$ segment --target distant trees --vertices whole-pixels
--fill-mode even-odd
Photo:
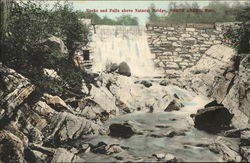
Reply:
[[[158,16],[154,13],[149,13],[148,21],[150,22],[154,21],[155,22],[176,23],[176,24],[187,23],[205,23],[226,22],[230,22],[246,20],[250,20],[249,18],[250,13],[249,6],[250,3],[246,2],[245,4],[237,3],[233,3],[231,6],[229,3],[225,2],[212,1],[207,5],[202,8],[195,2],[191,4],[186,2],[185,3],[181,3],[171,2],[169,5],[169,11],[170,11],[168,15]],[[215,11],[213,12],[204,12],[204,8],[205,9],[209,9]],[[183,11],[179,12],[173,9],[183,9]],[[199,12],[199,10],[194,10],[196,9],[201,9],[203,12]]]
[[[80,18],[91,19],[93,24],[100,25],[138,25],[138,21],[137,17],[133,17],[130,15],[123,15],[114,19],[108,18],[107,16],[101,17],[97,14],[95,13],[91,13],[79,11],[77,12],[78,18]]]

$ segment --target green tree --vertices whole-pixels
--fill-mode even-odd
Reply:
[[[116,21],[116,24],[121,25],[138,25],[138,19],[135,17],[131,17],[131,15],[123,15],[119,17],[118,17]]]
[[[68,49],[69,53],[69,60],[73,62],[73,57],[75,52],[79,47],[81,45],[86,45],[88,41],[87,38],[87,34],[89,33],[88,28],[81,23],[81,21],[79,21],[77,13],[74,11],[72,5],[67,4],[65,5],[58,5],[56,9],[51,13],[49,22],[54,22],[53,26],[57,26],[59,31],[54,32],[53,34],[58,36],[62,38],[66,45]],[[53,29],[53,27],[50,28]]]
[[[160,17],[156,14],[157,13],[153,11],[156,9],[154,4],[152,3],[149,8],[150,12],[149,13],[149,17],[148,18],[149,22],[158,22],[160,19]]]

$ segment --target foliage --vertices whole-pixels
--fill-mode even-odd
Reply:
[[[160,21],[161,18],[155,13],[157,12],[152,12],[155,8],[155,5],[153,4],[151,4],[149,8],[149,9],[151,12],[149,12],[149,18],[148,16],[149,22],[156,22]]]
[[[75,52],[80,45],[86,45],[88,41],[87,39],[88,29],[86,26],[82,25],[82,24],[79,20],[76,12],[74,11],[72,6],[68,4],[64,5],[61,5],[57,4],[55,8],[54,6],[54,11],[50,13],[49,19],[49,22],[53,22],[53,26],[51,28],[54,35],[59,37],[62,38],[69,51],[69,59],[73,60],[73,56]]]
[[[203,8],[200,7],[197,2],[195,2],[191,4],[186,2],[185,3],[181,3],[171,2],[169,5],[169,11],[168,15],[159,16],[154,13],[149,13],[149,17],[148,18],[149,22],[161,22],[178,24],[187,23],[203,23],[228,22],[233,22],[237,20],[244,19],[249,19],[250,12],[249,7],[250,3],[246,3],[242,5],[243,4],[234,2],[236,3],[229,5],[229,3],[225,2],[211,1],[208,5],[203,7]],[[205,9],[209,9],[215,11],[213,12],[205,12]],[[184,9],[181,11],[174,11],[174,9]],[[195,10],[195,9],[199,9],[204,12],[199,12],[199,10]]]
[[[79,94],[83,78],[87,82],[92,79],[82,70],[71,63],[72,56],[79,45],[85,45],[87,42],[88,29],[83,25],[82,25],[71,5],[67,3],[65,4],[56,3],[51,10],[45,7],[44,8],[44,3],[39,1],[33,2],[30,1],[14,3],[10,10],[9,14],[7,27],[4,33],[3,49],[1,49],[2,57],[2,62],[7,66],[14,69],[31,80],[31,82],[37,86],[37,91],[41,93],[46,92],[56,95],[61,95],[65,97],[74,94]],[[69,57],[67,58],[62,57],[57,50],[48,51],[41,42],[52,35],[54,35],[61,38],[67,47],[69,52]],[[43,68],[51,68],[56,70],[63,80],[57,81],[49,78],[43,75]]]
[[[91,19],[92,23],[98,25],[138,25],[138,21],[137,17],[133,17],[130,15],[123,15],[115,19],[111,19],[106,16],[105,15],[102,19],[98,14],[94,13],[91,13],[87,12],[77,11],[77,14],[79,18]]]

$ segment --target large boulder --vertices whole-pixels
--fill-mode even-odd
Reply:
[[[128,138],[134,135],[136,133],[133,130],[132,126],[126,123],[124,124],[111,124],[109,127],[109,131],[110,131],[109,135],[112,137]]]
[[[60,52],[59,53],[64,57],[67,57],[68,55],[68,50],[63,41],[59,38],[55,36],[52,36],[44,40],[40,41],[41,44],[46,46],[48,48],[52,50],[56,50]]]
[[[233,117],[233,116],[228,110],[228,109],[222,106],[215,106],[213,107],[209,107],[202,109],[198,110],[195,116],[194,117],[195,128],[206,131],[210,133],[217,133],[223,130],[231,129],[230,128],[231,120]]]
[[[125,76],[131,76],[131,71],[129,65],[125,62],[121,62],[118,67],[118,73]]]

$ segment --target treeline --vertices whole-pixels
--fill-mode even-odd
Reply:
[[[160,16],[153,12],[149,13],[149,19],[148,17],[149,22],[160,22],[177,24],[188,23],[208,23],[225,22],[246,21],[250,20],[250,3],[248,2],[242,3],[238,2],[232,3],[213,1],[206,6],[202,7],[199,6],[197,2],[192,3],[192,4],[185,2],[187,3],[181,3],[171,2],[169,6],[169,11],[167,15]],[[156,6],[152,5],[151,4],[150,9],[154,9],[155,7]],[[212,12],[205,12],[205,9],[208,9]],[[199,9],[204,12],[198,12],[200,11],[195,9]],[[184,9],[182,10],[177,11],[179,10],[178,9]],[[187,12],[188,10],[192,12]]]
[[[138,19],[137,17],[133,17],[130,15],[123,15],[114,19],[108,18],[107,16],[101,17],[97,14],[95,13],[91,13],[87,12],[77,11],[77,14],[80,19],[83,18],[87,19],[91,19],[93,24],[98,25],[138,25]]]

